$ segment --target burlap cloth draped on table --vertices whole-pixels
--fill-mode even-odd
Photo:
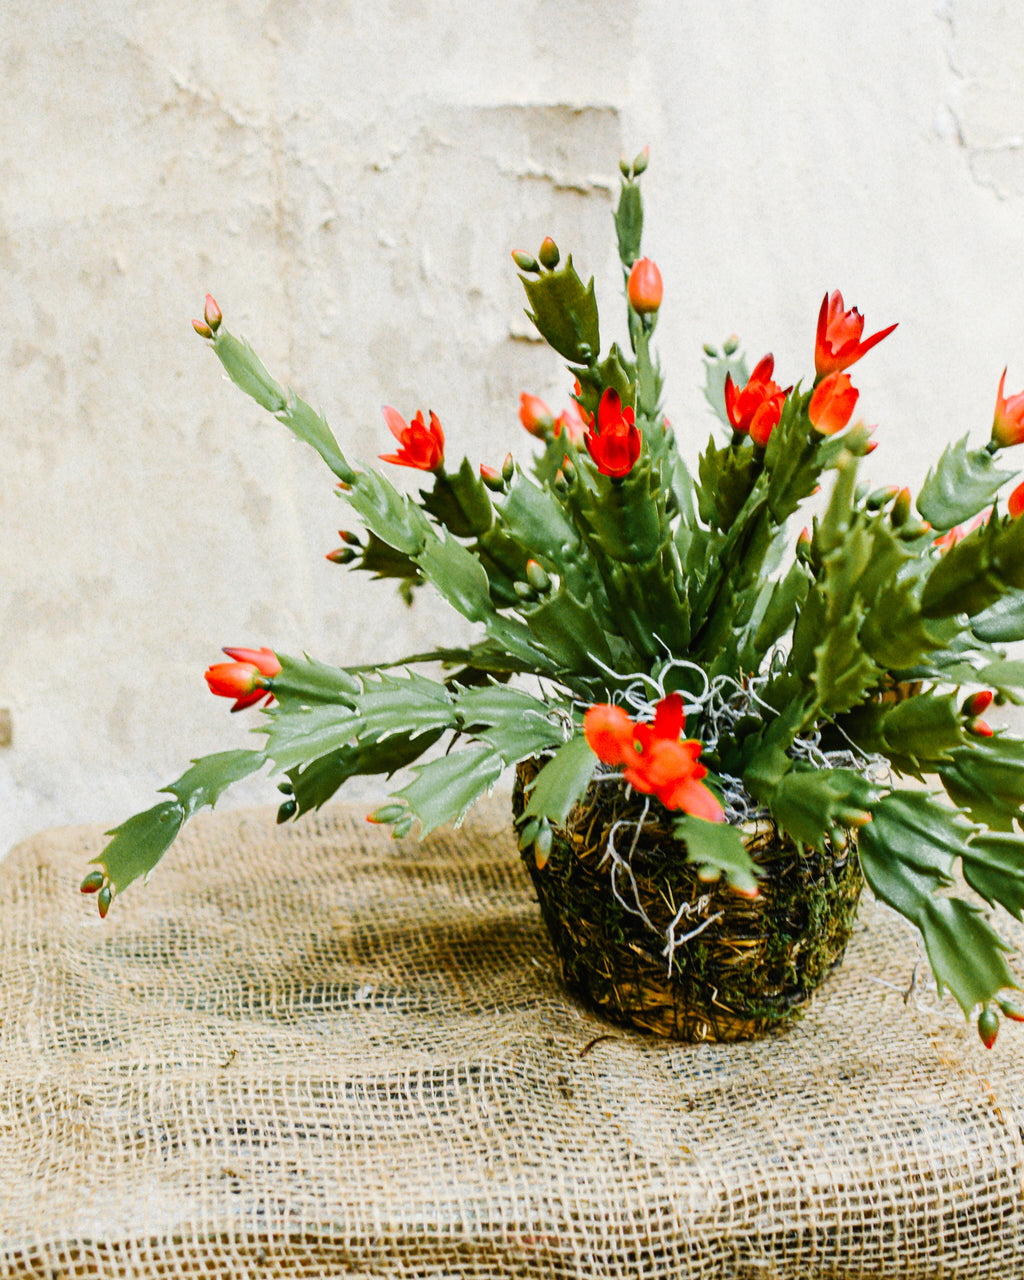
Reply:
[[[196,818],[149,884],[126,893],[103,924],[76,885],[103,841],[97,828],[47,832],[23,844],[0,867],[0,1275],[7,1277],[703,1277],[1017,1277],[1024,1275],[1023,1028],[1008,1023],[989,1054],[952,1004],[921,989],[904,998],[920,955],[914,938],[893,914],[866,901],[848,958],[799,1027],[780,1039],[733,1047],[672,1045],[620,1030],[590,1015],[562,992],[528,882],[510,840],[502,799],[478,808],[462,829],[396,845],[348,806],[279,829],[269,809]]]

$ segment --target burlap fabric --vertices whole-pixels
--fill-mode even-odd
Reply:
[[[22,845],[0,868],[5,902],[0,945],[0,1275],[5,1277],[704,1277],[1016,1277],[1024,1273],[1021,1118],[1024,1113],[1024,1029],[1008,1023],[990,1054],[954,1008],[921,986],[905,995],[920,958],[914,938],[891,913],[866,901],[847,961],[792,1032],[757,1044],[689,1046],[658,1041],[605,1024],[563,994],[500,800],[476,810],[462,829],[396,845],[348,807],[278,829],[271,809],[196,818],[148,887],[127,893],[103,924],[75,886],[102,841],[98,829],[48,832]]]

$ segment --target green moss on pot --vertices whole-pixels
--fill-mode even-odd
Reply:
[[[531,846],[523,852],[567,987],[612,1020],[680,1040],[743,1040],[784,1029],[803,1011],[810,997],[841,960],[852,931],[863,882],[852,835],[838,845],[827,843],[824,853],[795,843],[767,821],[749,827],[748,849],[763,872],[759,896],[748,900],[721,883],[702,882],[684,844],[671,835],[671,817],[654,801],[643,818],[645,797],[627,794],[622,785],[593,785],[562,827],[556,827],[548,861],[539,869]],[[607,846],[611,834],[633,875],[619,875],[619,892],[632,911],[614,894]],[[519,767],[513,799],[515,817],[524,811],[524,790],[536,768],[530,762]],[[681,910],[674,935],[692,934],[674,948],[670,961],[664,953],[666,933]]]

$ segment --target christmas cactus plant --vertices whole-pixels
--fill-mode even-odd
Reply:
[[[897,485],[870,490],[858,480],[858,461],[876,445],[854,414],[858,394],[848,370],[896,326],[863,337],[863,318],[834,291],[822,302],[807,382],[781,387],[769,354],[749,370],[734,341],[706,350],[707,399],[720,420],[691,474],[662,408],[662,371],[650,345],[663,296],[660,272],[641,252],[643,156],[625,165],[615,221],[626,296],[629,345],[603,348],[594,288],[548,238],[535,256],[515,252],[532,322],[568,367],[574,393],[557,417],[535,396],[523,395],[519,417],[533,441],[529,459],[448,459],[438,416],[384,411],[397,448],[374,467],[348,460],[321,414],[273,378],[247,343],[229,333],[212,298],[195,326],[236,384],[321,455],[360,526],[328,558],[350,569],[393,580],[407,602],[428,587],[477,628],[477,639],[367,669],[254,649],[232,649],[206,673],[210,689],[240,710],[262,701],[261,746],[203,757],[167,788],[168,798],[118,827],[84,883],[105,915],[114,896],[157,864],[186,820],[236,781],[265,767],[281,775],[281,822],[321,806],[353,775],[405,776],[372,818],[402,836],[456,820],[512,766],[529,758],[538,766],[518,828],[520,846],[543,864],[552,833],[596,778],[627,784],[659,806],[703,875],[755,896],[759,872],[742,838],[744,824],[765,817],[809,848],[854,829],[863,873],[874,892],[919,928],[939,990],[948,989],[990,1044],[1016,981],[993,911],[1024,916],[1024,741],[982,719],[991,699],[1024,701],[1024,667],[999,646],[1024,638],[1024,494],[1002,452],[1024,440],[1024,393],[1007,398],[1000,381],[991,436],[976,446],[966,436],[940,454],[916,497]],[[396,466],[421,472],[422,489],[408,497],[388,476]],[[817,517],[792,519],[822,486]]]

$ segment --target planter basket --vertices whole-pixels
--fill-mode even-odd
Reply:
[[[852,931],[863,882],[852,835],[839,845],[827,843],[824,853],[794,843],[768,820],[748,825],[747,847],[763,872],[758,897],[746,899],[724,884],[701,881],[686,845],[672,836],[670,815],[654,801],[644,817],[645,796],[629,795],[621,784],[594,784],[563,826],[555,828],[550,856],[541,868],[531,845],[523,856],[539,897],[541,911],[568,988],[609,1019],[678,1040],[744,1040],[784,1029],[801,1013],[811,995],[841,960]],[[526,803],[524,792],[538,769],[531,760],[519,765],[513,796],[513,811],[518,819]]]

